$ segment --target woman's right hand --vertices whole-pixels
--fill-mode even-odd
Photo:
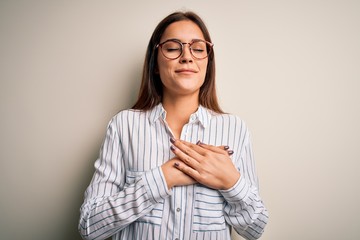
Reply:
[[[192,178],[181,171],[175,167],[174,166],[175,163],[179,161],[179,159],[175,158],[173,158],[168,161],[161,166],[168,188],[169,189],[170,189],[175,186],[184,186],[194,184],[197,182]]]

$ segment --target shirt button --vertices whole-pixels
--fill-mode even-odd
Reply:
[[[177,208],[176,211],[179,212],[182,210],[179,208]]]

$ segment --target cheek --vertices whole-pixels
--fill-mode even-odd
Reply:
[[[163,82],[163,80],[168,78],[170,74],[167,67],[163,65],[159,65],[158,71],[161,79]]]
[[[205,60],[201,60],[203,61],[198,62],[198,66],[199,68],[202,72],[206,72],[207,70],[208,61],[206,58]]]
[[[204,78],[205,78],[207,71],[208,61],[205,62],[200,64],[199,67]]]
[[[168,62],[163,62],[160,66],[159,64],[159,74],[160,78],[163,83],[166,82],[172,81],[172,80],[176,79],[177,76],[176,75],[174,72],[174,67],[171,61],[166,61]],[[160,64],[160,62],[158,63]]]
[[[167,74],[166,73],[168,70],[168,66],[169,68],[167,61],[164,61],[164,59],[160,57],[158,57],[157,62],[157,68],[156,68],[158,73],[161,75],[163,74]]]

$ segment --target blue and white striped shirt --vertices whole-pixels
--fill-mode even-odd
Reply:
[[[217,146],[224,145],[230,146],[234,153],[231,158],[241,175],[238,181],[230,190],[214,190],[199,184],[175,187],[169,190],[160,166],[175,156],[170,149],[171,144],[169,140],[173,135],[166,122],[166,112],[160,103],[150,111],[131,110],[123,110],[113,117],[109,124],[104,142],[101,148],[100,155],[95,164],[95,172],[91,182],[85,193],[85,199],[81,209],[81,214],[79,224],[79,231],[84,239],[104,239],[113,235],[113,239],[120,240],[155,240],[222,239],[230,240],[230,228],[233,227],[239,234],[248,239],[255,239],[261,236],[268,219],[267,211],[258,193],[258,182],[255,169],[248,130],[242,120],[232,114],[218,114],[201,106],[191,115],[188,123],[183,127],[180,139],[194,143],[200,140],[204,143]]]

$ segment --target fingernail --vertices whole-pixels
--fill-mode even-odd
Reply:
[[[178,161],[177,163],[176,161],[174,164],[174,167],[178,167],[179,165]]]
[[[230,155],[231,155],[235,152],[233,150],[229,150],[228,153]]]
[[[200,145],[201,143],[201,141],[199,139],[196,144],[196,145]]]
[[[224,149],[227,150],[229,149],[229,146],[224,146]]]
[[[176,148],[172,145],[171,144],[170,149],[173,151],[175,151]]]
[[[175,141],[175,140],[172,136],[170,139],[171,144],[172,143],[176,142]]]

